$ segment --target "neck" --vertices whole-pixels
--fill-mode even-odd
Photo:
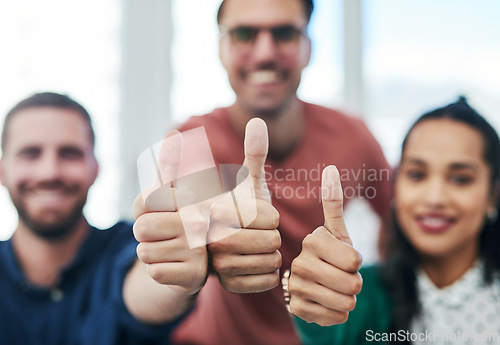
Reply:
[[[268,157],[278,161],[287,157],[299,143],[304,133],[304,119],[303,108],[298,98],[295,97],[287,106],[282,109],[276,114],[265,114],[261,115],[253,113],[237,102],[229,108],[231,122],[236,131],[241,138],[244,138],[245,128],[248,121],[254,117],[261,117],[267,124],[269,135],[269,150]]]
[[[89,226],[83,215],[80,221],[76,226],[76,228],[69,237],[56,241],[49,241],[38,236],[19,220],[19,224],[12,238],[12,244],[20,265],[25,275],[30,282],[39,286],[48,288],[56,286],[59,282],[61,269],[69,265],[77,253],[79,248],[85,239],[89,229]]]
[[[478,242],[473,245],[469,245],[468,247],[457,250],[451,255],[444,257],[428,257],[422,258],[422,266],[430,279],[438,288],[442,288],[451,285],[462,277],[474,264],[478,255]]]

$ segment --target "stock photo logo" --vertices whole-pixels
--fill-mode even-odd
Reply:
[[[155,212],[178,212],[191,249],[207,243],[206,234],[208,227],[200,230],[200,222],[193,222],[193,214],[202,214],[208,225],[210,208],[213,203],[224,199],[231,200],[234,208],[227,217],[232,228],[236,231],[251,224],[257,215],[257,205],[253,186],[250,180],[249,171],[246,167],[238,164],[222,164],[216,165],[213,157],[204,126],[180,133],[176,131],[170,131],[163,140],[149,147],[140,154],[137,160],[138,176],[143,199],[148,210]],[[239,212],[238,202],[244,202],[246,206],[244,214]],[[235,233],[232,232],[210,240],[215,241]]]

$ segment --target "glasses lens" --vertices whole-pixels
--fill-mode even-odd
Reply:
[[[272,37],[273,35],[274,40],[278,43],[282,42],[283,43],[296,41],[300,35],[300,31],[296,28],[292,26],[279,26],[281,27],[276,27],[271,29]]]
[[[236,42],[241,43],[248,43],[254,41],[255,38],[258,32],[258,29],[249,27],[237,27],[231,31],[231,35]]]

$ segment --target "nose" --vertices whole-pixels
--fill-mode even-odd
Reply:
[[[258,33],[253,45],[252,54],[256,62],[266,62],[271,61],[275,58],[278,51],[277,43],[275,41],[270,31],[268,30],[262,30]]]
[[[35,171],[37,179],[40,181],[54,180],[59,178],[61,173],[61,166],[57,154],[52,152],[45,152],[39,159],[36,166]]]
[[[437,208],[441,207],[445,205],[448,199],[448,194],[447,190],[446,183],[440,179],[435,178],[428,181],[423,191],[424,193],[424,199],[427,205],[432,207]]]

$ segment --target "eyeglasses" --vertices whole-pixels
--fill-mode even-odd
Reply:
[[[228,34],[237,47],[244,49],[248,49],[253,45],[257,38],[258,34],[262,31],[269,31],[276,45],[281,48],[289,48],[292,46],[296,46],[301,36],[307,37],[305,29],[298,28],[292,25],[284,25],[268,28],[263,28],[248,26],[239,26],[229,30],[223,27],[220,27],[221,32],[221,36]]]

